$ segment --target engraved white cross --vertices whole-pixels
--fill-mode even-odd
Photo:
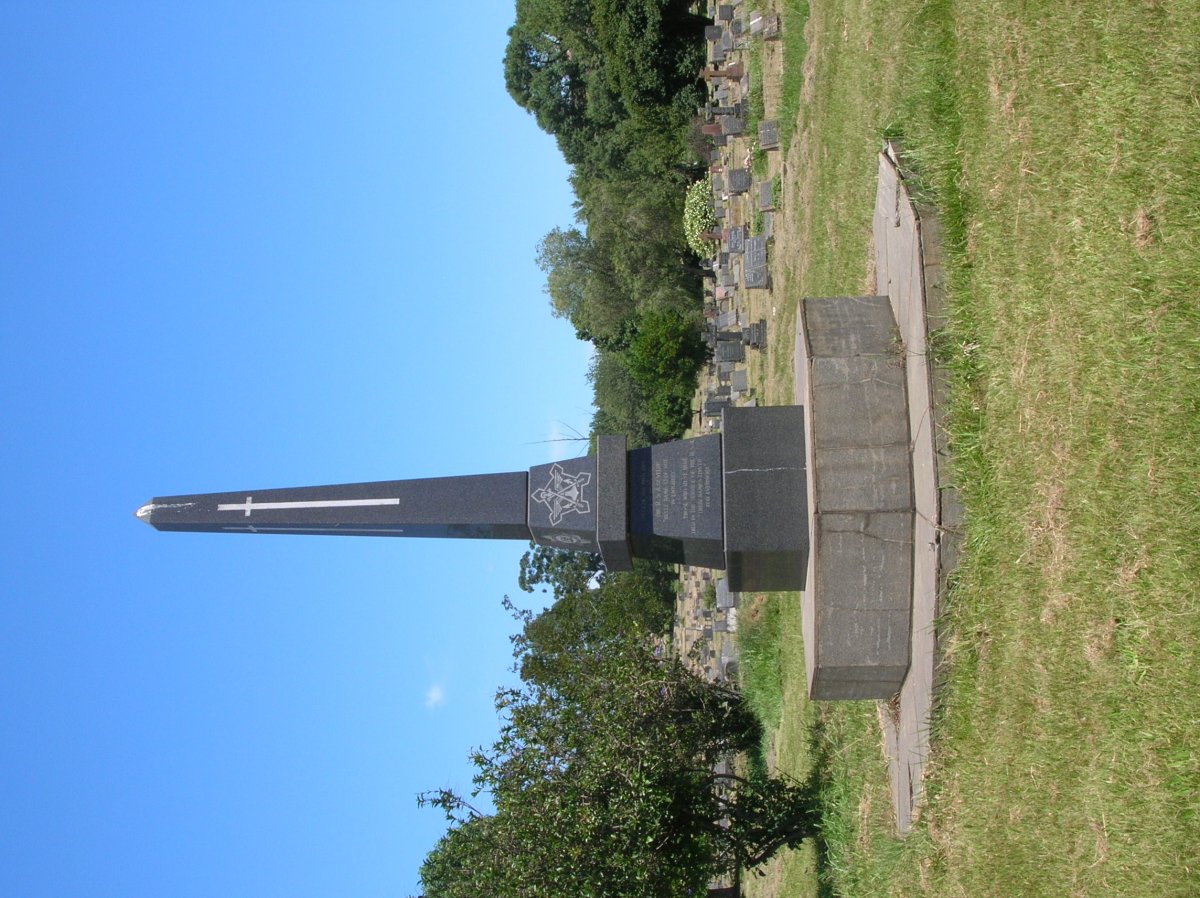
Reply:
[[[217,511],[244,511],[244,515],[250,517],[252,510],[269,510],[311,508],[354,507],[400,505],[400,498],[386,498],[300,501],[270,502],[253,503],[252,496],[247,496],[244,503],[236,503],[218,504]]]

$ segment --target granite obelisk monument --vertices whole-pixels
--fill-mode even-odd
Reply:
[[[634,557],[723,569],[733,590],[802,589],[808,565],[809,538],[803,408],[789,407],[725,408],[720,433],[627,451],[624,437],[599,437],[595,454],[538,466],[519,472],[157,497],[136,510],[137,517],[159,530],[218,532],[532,540],[539,545],[599,553],[609,570],[628,570]]]

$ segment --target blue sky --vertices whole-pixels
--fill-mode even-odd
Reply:
[[[367,896],[415,894],[417,867],[445,822],[413,801],[420,789],[469,785],[468,750],[494,737],[493,690],[509,678],[511,621],[499,603],[515,586],[521,543],[155,533],[131,516],[152,495],[514,470],[584,450],[547,440],[591,420],[586,349],[551,315],[533,259],[538,238],[573,219],[566,169],[552,142],[504,93],[501,63],[511,4],[473,1],[442,9],[418,3],[9,3],[0,4],[0,404],[5,491],[0,578],[0,894],[15,896]]]

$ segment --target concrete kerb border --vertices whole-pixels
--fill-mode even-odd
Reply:
[[[913,425],[914,486],[917,493],[918,537],[914,545],[914,570],[911,668],[898,695],[880,707],[898,833],[906,834],[919,816],[924,790],[924,777],[929,758],[929,729],[938,674],[936,620],[961,543],[962,506],[952,481],[947,427],[949,376],[928,351],[930,333],[945,325],[947,318],[941,225],[932,207],[914,202],[905,184],[900,147],[890,140],[879,155],[880,177],[874,221],[878,292],[888,295],[902,327],[909,378],[910,419]]]

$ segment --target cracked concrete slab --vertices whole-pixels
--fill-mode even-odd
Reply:
[[[909,831],[920,810],[925,769],[929,758],[929,723],[932,709],[936,654],[936,614],[948,564],[957,554],[958,501],[949,479],[947,442],[941,427],[945,410],[942,389],[935,404],[935,385],[943,379],[929,355],[929,332],[944,324],[944,286],[939,228],[931,209],[916,206],[903,180],[898,148],[890,143],[880,155],[874,226],[877,293],[888,296],[900,333],[905,362],[914,497],[916,509],[913,562],[913,597],[911,627],[911,662],[898,696],[881,709],[897,829],[902,834]]]

